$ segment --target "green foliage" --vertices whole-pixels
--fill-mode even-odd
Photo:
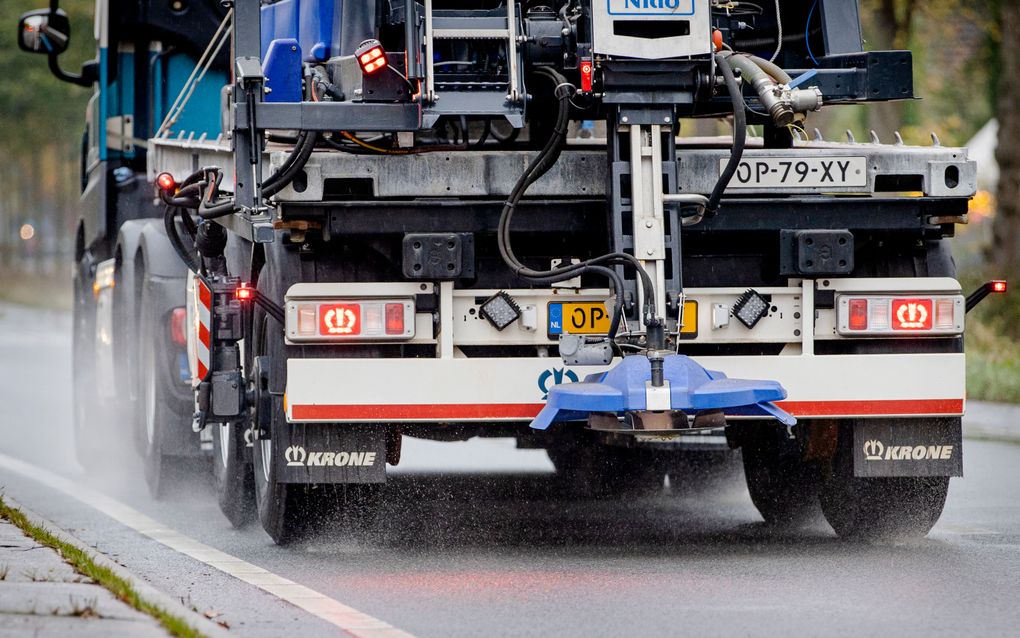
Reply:
[[[18,48],[16,24],[22,12],[47,6],[47,0],[4,0],[0,5],[0,77],[4,78],[4,89],[0,93],[0,146],[7,156],[29,154],[41,147],[55,142],[68,149],[76,148],[78,136],[83,127],[85,108],[91,90],[58,81],[49,73],[45,55],[24,53]],[[93,35],[94,2],[90,0],[62,0],[61,7],[69,14],[72,26],[70,48],[60,58],[62,66],[70,72],[78,72],[81,62],[96,57],[96,45]]]

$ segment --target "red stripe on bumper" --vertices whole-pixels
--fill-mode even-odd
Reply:
[[[545,404],[430,404],[428,405],[292,405],[292,416],[293,420],[395,420],[408,419],[419,420],[508,419],[530,419],[537,415]]]
[[[964,399],[922,399],[918,400],[885,400],[863,401],[784,401],[778,403],[779,407],[799,417],[853,415],[899,415],[903,414],[934,415],[957,415],[963,412]]]
[[[545,404],[534,404],[454,404],[398,405],[365,404],[359,405],[293,405],[291,419],[298,421],[310,420],[331,421],[360,420],[424,420],[445,421],[499,419],[532,419]],[[780,401],[779,406],[799,417],[905,415],[955,415],[963,412],[963,399],[924,399],[920,400],[833,401]]]

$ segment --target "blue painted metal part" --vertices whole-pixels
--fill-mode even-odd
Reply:
[[[795,78],[791,81],[789,85],[791,89],[796,88],[818,75],[818,70],[812,69]]]
[[[685,355],[670,355],[664,358],[664,377],[669,382],[671,409],[694,415],[706,411],[724,410],[726,414],[734,415],[774,417],[785,425],[794,425],[797,420],[772,402],[786,398],[786,392],[777,381],[728,379],[723,372],[707,370]],[[620,364],[606,372],[588,376],[584,382],[556,385],[550,390],[547,403],[531,424],[534,429],[545,430],[554,422],[584,420],[592,413],[613,413],[618,415],[646,409],[646,384],[651,378],[651,366],[647,357],[634,355],[624,358]]]
[[[303,97],[302,90],[302,58],[301,49],[296,39],[277,39],[272,41],[263,63],[263,69],[266,79],[266,87],[271,90],[265,96],[265,102],[301,102]]]
[[[307,62],[321,62],[339,54],[341,0],[281,0],[261,8],[262,55],[266,56],[273,41],[279,39],[297,39]]]

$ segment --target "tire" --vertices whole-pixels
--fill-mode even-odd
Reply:
[[[211,423],[206,426],[212,429],[213,445],[213,479],[219,507],[234,528],[244,527],[253,521],[255,517],[254,482],[252,466],[246,459],[247,442],[245,438],[249,425]]]
[[[578,438],[558,442],[547,449],[549,457],[556,469],[559,489],[567,496],[579,498],[608,498],[645,495],[663,490],[666,471],[661,461],[652,451],[617,447],[603,444],[588,432],[583,432]]]
[[[72,337],[72,351],[74,376],[72,388],[74,441],[76,457],[80,465],[90,472],[103,467],[106,450],[103,424],[107,422],[102,416],[95,388],[95,358],[94,349],[95,327],[95,306],[90,295],[86,294],[84,284],[80,277],[75,277]]]
[[[152,497],[158,499],[164,496],[169,486],[182,476],[183,472],[175,457],[168,453],[170,428],[190,428],[187,415],[179,413],[178,400],[167,386],[167,375],[160,353],[169,349],[165,332],[161,329],[162,321],[151,294],[148,275],[142,280],[141,305],[142,309],[139,330],[139,376],[141,384],[141,394],[136,417],[136,425],[140,430],[145,481]]]
[[[818,493],[821,479],[815,466],[802,460],[796,445],[791,442],[788,450],[781,443],[777,432],[770,428],[749,439],[741,448],[746,484],[752,502],[767,524],[778,526],[797,527],[810,523],[819,518]]]
[[[332,534],[353,532],[371,523],[380,501],[383,486],[379,484],[286,484],[279,481],[273,460],[273,441],[283,429],[289,427],[284,414],[282,396],[286,383],[286,361],[289,356],[301,356],[300,347],[285,346],[282,326],[256,307],[252,333],[252,356],[267,361],[272,410],[268,422],[271,438],[255,440],[252,453],[255,502],[260,523],[276,544],[283,545],[302,540],[327,524]],[[281,268],[271,253],[258,280],[258,290],[270,299],[281,300],[290,278],[280,272]]]
[[[840,433],[840,440],[831,468],[825,475],[820,492],[821,507],[826,519],[840,538],[855,540],[888,540],[922,538],[928,533],[940,517],[947,497],[949,477],[904,477],[862,478],[853,476],[852,427],[843,427]]]

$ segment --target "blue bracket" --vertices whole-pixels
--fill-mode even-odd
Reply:
[[[792,89],[796,88],[818,75],[818,70],[812,69],[801,74],[794,79],[789,83],[789,87]]]
[[[772,417],[789,426],[796,424],[796,419],[773,403],[786,398],[787,393],[778,382],[769,380],[751,380],[729,379],[721,372],[707,370],[685,355],[670,355],[664,358],[664,379],[669,382],[670,409],[692,415],[702,412],[723,410],[728,415]],[[550,390],[547,403],[531,424],[534,429],[545,430],[554,422],[585,420],[593,413],[611,413],[619,415],[629,412],[647,410],[647,384],[651,379],[651,367],[648,357],[633,355],[624,358],[621,363],[606,372],[588,376],[583,382],[557,385]]]

